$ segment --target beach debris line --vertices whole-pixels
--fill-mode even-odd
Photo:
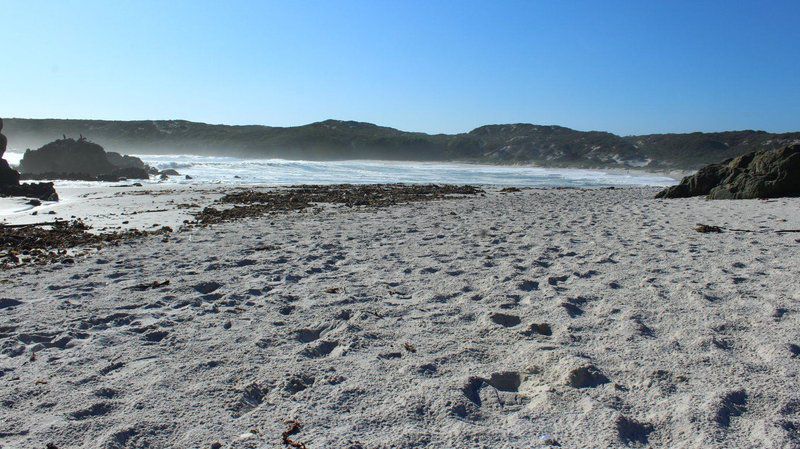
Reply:
[[[171,233],[172,229],[166,226],[153,230],[146,231],[135,229],[105,233],[93,233],[88,231],[92,228],[80,220],[61,220],[48,223],[35,223],[27,225],[0,225],[0,268],[5,269],[28,264],[42,265],[59,261],[67,263],[75,261],[69,255],[72,248],[92,246],[96,248],[134,238],[150,235],[159,235]]]
[[[156,289],[170,284],[170,280],[167,279],[161,282],[157,281],[153,281],[152,283],[145,283],[134,285],[135,286],[126,287],[127,290],[143,291],[151,289]]]
[[[722,233],[726,231],[733,232],[743,232],[747,233],[766,232],[773,232],[778,234],[791,233],[800,233],[800,229],[788,229],[766,230],[737,229],[733,228],[725,228],[713,225],[699,224],[699,222],[695,228],[695,231],[702,233]]]
[[[482,189],[467,185],[460,186],[452,185],[423,185],[380,184],[376,185],[305,185],[265,191],[246,189],[227,194],[218,200],[216,204],[205,208],[194,217],[199,224],[213,224],[245,218],[256,217],[275,212],[297,211],[312,207],[315,204],[339,204],[349,207],[386,207],[413,202],[430,201],[484,193]]]
[[[294,448],[301,449],[309,449],[304,443],[296,441],[288,437],[297,434],[301,430],[302,426],[297,420],[290,420],[285,422],[289,427],[282,435],[282,440],[283,444],[287,445]]]
[[[717,226],[702,224],[698,224],[695,229],[697,232],[702,233],[722,233],[723,231],[722,227]]]

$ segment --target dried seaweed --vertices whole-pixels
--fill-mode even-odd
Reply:
[[[694,231],[696,231],[700,233],[722,233],[723,231],[722,227],[717,226],[702,224],[698,224]]]
[[[142,291],[159,288],[170,284],[170,280],[165,280],[161,282],[157,281],[153,281],[152,283],[144,283],[125,288],[129,290]]]
[[[298,421],[294,420],[290,420],[285,423],[290,427],[282,433],[282,440],[283,444],[299,449],[309,449],[304,443],[296,441],[290,438],[289,437],[299,432],[302,426]]]
[[[308,208],[315,204],[339,204],[349,207],[387,207],[406,203],[437,200],[458,195],[476,195],[485,191],[473,186],[435,185],[417,185],[386,184],[382,185],[332,185],[324,186],[316,185],[298,186],[267,191],[243,190],[227,194],[217,201],[217,205],[207,207],[194,216],[199,224],[211,224],[251,217],[256,217],[275,212],[298,211]]]
[[[92,228],[79,220],[71,221],[57,221],[50,223],[38,223],[30,225],[14,225],[0,226],[0,268],[5,269],[28,264],[42,265],[54,262],[70,263],[75,261],[68,257],[69,250],[80,247],[93,247],[98,248],[109,244],[113,245],[125,240],[144,236],[171,233],[172,229],[166,226],[152,231],[145,231],[134,229],[108,233],[93,233],[88,231]]]

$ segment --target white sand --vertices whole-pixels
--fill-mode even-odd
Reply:
[[[800,228],[800,200],[709,202],[701,199],[653,201],[654,188],[607,191],[535,190],[366,211],[329,207],[317,214],[308,211],[178,232],[166,240],[148,238],[104,249],[71,265],[4,271],[3,297],[22,304],[0,309],[0,447],[39,448],[50,442],[62,448],[208,448],[216,441],[226,448],[279,448],[286,419],[298,419],[304,426],[293,438],[313,448],[529,448],[545,446],[548,437],[564,447],[800,448],[800,392],[797,388],[800,346],[800,234],[776,234],[770,230]],[[756,233],[699,234],[692,229],[697,222],[752,230]],[[125,289],[139,283],[167,280],[169,286],[142,292]],[[552,336],[528,332],[533,324],[550,324]]]

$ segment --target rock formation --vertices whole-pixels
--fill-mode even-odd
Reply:
[[[0,117],[0,185],[4,186],[17,185],[19,184],[19,173],[11,168],[8,163],[3,157],[7,147],[7,138],[2,133],[3,123]]]
[[[710,199],[743,199],[789,197],[800,196],[800,143],[795,143],[780,149],[755,152],[704,167],[695,174],[684,178],[680,184],[668,188],[658,193],[655,198],[682,198],[706,195]]]
[[[47,144],[35,151],[27,150],[20,163],[20,171],[24,179],[54,179],[116,181],[123,179],[149,179],[147,168],[140,159],[111,152],[107,154],[101,145],[91,142],[82,136],[78,139],[64,138]]]
[[[1,133],[3,126],[2,118],[0,118],[0,196],[12,196],[33,197],[41,200],[58,201],[58,196],[54,188],[53,183],[45,183],[23,184],[19,184],[20,175],[16,170],[12,169],[8,163],[3,157],[7,147],[7,138]]]

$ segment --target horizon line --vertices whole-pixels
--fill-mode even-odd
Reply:
[[[729,133],[742,132],[758,132],[770,134],[800,134],[800,129],[793,131],[769,131],[761,129],[732,129],[705,131],[686,131],[654,132],[638,134],[619,134],[611,131],[595,129],[581,129],[555,124],[546,124],[527,122],[489,123],[477,126],[469,130],[454,133],[440,132],[413,131],[376,123],[358,120],[329,118],[301,124],[284,126],[268,125],[255,123],[241,124],[217,123],[179,118],[165,119],[115,119],[93,118],[59,118],[53,117],[39,118],[6,116],[4,120],[43,120],[82,121],[117,122],[185,122],[213,126],[244,127],[285,128],[297,128],[331,121],[338,122],[350,122],[371,125],[383,128],[387,128],[402,132],[432,135],[447,135],[452,136],[469,133],[480,128],[490,126],[513,126],[524,125],[561,128],[579,132],[596,132],[607,133],[621,137],[626,137],[660,135],[675,135]]]

